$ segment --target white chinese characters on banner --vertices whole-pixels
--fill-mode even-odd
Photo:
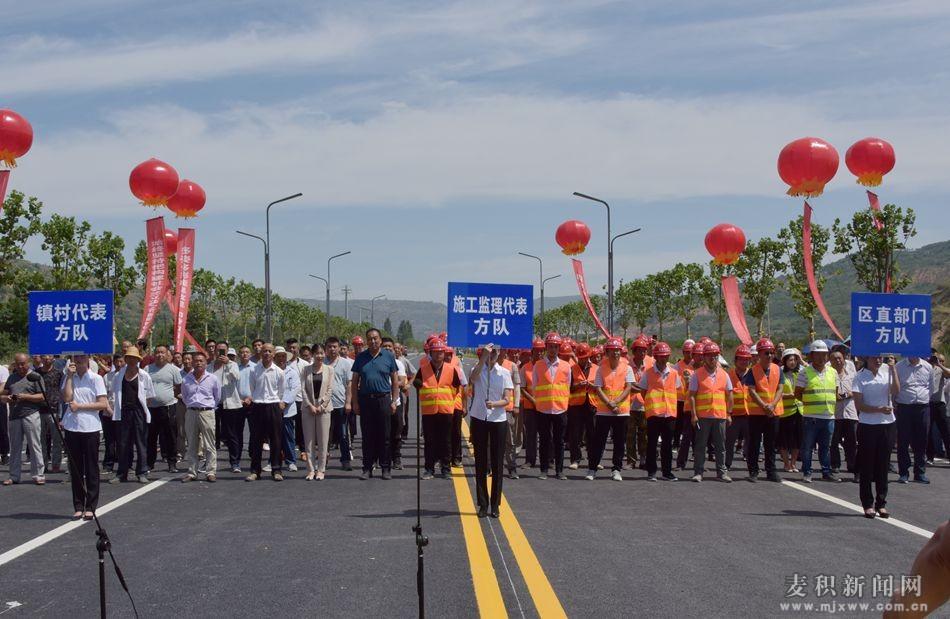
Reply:
[[[472,322],[474,335],[490,335],[495,336],[510,335],[506,316],[523,316],[528,314],[528,303],[526,297],[472,296],[454,295],[452,306],[452,312],[456,314],[476,314],[480,316]]]
[[[902,325],[927,325],[927,312],[923,309],[918,307],[858,306],[858,322],[875,324],[880,326],[874,327],[875,342],[879,344],[906,344],[910,342],[907,331],[907,327]]]

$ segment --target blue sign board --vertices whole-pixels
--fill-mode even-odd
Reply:
[[[503,348],[530,348],[533,335],[533,286],[527,285],[448,282],[448,307],[447,324],[448,344],[455,347],[475,347],[491,342]]]
[[[852,354],[859,356],[869,356],[891,353],[907,356],[929,357],[931,348],[931,296],[875,293],[851,293]]]
[[[104,354],[113,352],[113,325],[114,311],[113,292],[109,290],[64,290],[60,291],[34,291],[28,293],[29,329],[29,351],[30,355],[45,354]]]

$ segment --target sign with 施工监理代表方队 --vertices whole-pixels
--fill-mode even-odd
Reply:
[[[455,347],[476,347],[490,342],[504,348],[529,348],[533,337],[533,285],[448,282],[448,301],[447,324],[448,344]]]
[[[851,293],[851,353],[856,356],[869,356],[892,353],[904,356],[929,357],[931,349],[931,295],[910,295],[887,293]]]
[[[110,354],[114,349],[113,330],[114,306],[113,292],[109,290],[63,290],[59,291],[33,291],[28,293],[29,333],[29,355],[51,354]]]

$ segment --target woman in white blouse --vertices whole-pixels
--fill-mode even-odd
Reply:
[[[302,368],[300,376],[302,401],[301,419],[307,455],[308,472],[305,480],[323,480],[325,476],[332,408],[331,403],[331,391],[335,376],[333,367],[323,363],[325,351],[321,344],[316,344],[312,347],[313,363]],[[315,462],[315,446],[318,454]]]
[[[891,365],[884,365],[881,356],[872,356],[865,359],[865,367],[855,376],[852,387],[852,394],[859,416],[857,435],[858,440],[857,463],[861,503],[866,518],[873,518],[877,515],[887,519],[890,515],[885,506],[888,487],[888,478],[891,450],[896,438],[896,431],[893,398],[900,390],[899,378]],[[874,481],[874,494],[870,487]]]

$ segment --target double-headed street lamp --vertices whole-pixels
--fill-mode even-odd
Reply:
[[[352,251],[347,251],[329,257],[327,261],[327,274],[326,278],[313,274],[309,274],[309,276],[320,280],[324,282],[326,286],[325,305],[325,325],[326,335],[330,336],[330,268],[332,260],[350,254]]]
[[[312,274],[307,274],[311,277],[323,281],[326,287],[326,292],[327,300],[329,297],[329,283],[327,279],[321,276],[316,275]],[[329,314],[327,311],[325,314],[325,337],[329,336],[330,327],[329,326]]]
[[[373,327],[377,326],[376,325],[375,320],[375,301],[386,297],[386,294],[382,294],[376,296],[371,299],[371,322]]]
[[[516,252],[520,255],[537,260],[539,264],[539,280],[540,286],[539,290],[540,294],[540,306],[539,317],[543,317],[545,305],[544,300],[544,288],[546,282],[557,278],[561,276],[560,274],[545,278],[543,274],[543,262],[540,257],[522,252]]]

